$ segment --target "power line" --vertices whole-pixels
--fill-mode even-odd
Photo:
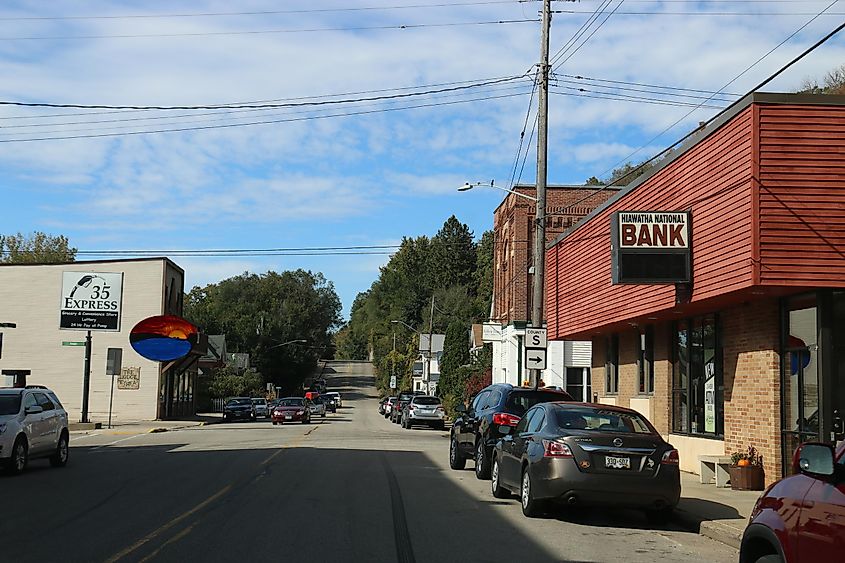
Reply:
[[[620,0],[619,2],[613,10],[607,13],[606,17],[597,26],[593,28],[592,32],[576,47],[572,50],[563,58],[563,54],[556,58],[556,62],[552,62],[553,67],[552,71],[560,67],[571,59],[595,34],[623,4],[625,0]],[[596,14],[601,13],[606,13],[597,11]]]
[[[515,24],[524,23],[537,23],[538,19],[522,19],[518,20],[499,20],[468,22],[460,22],[417,24],[404,24],[373,26],[282,29],[230,31],[137,34],[87,35],[39,36],[0,37],[0,41],[68,40],[93,39],[127,39],[150,38],[193,37],[227,36],[246,35],[283,34],[333,32],[371,31],[399,30],[454,27]]]
[[[606,79],[597,78],[578,75],[562,74],[559,76],[580,80],[617,84],[663,89],[696,93],[713,94],[719,94],[737,97],[739,97],[743,94],[733,93],[718,92],[710,90],[695,89],[661,85]]]
[[[509,98],[525,95],[522,93],[516,93],[444,102],[412,105],[403,107],[389,108],[312,116],[283,119],[264,120],[252,122],[176,128],[132,131],[116,133],[104,133],[77,135],[66,135],[47,137],[0,139],[0,143],[25,142],[95,138],[102,138],[176,132],[186,132],[270,124],[286,123],[340,117],[348,117],[404,110],[435,107],[458,104]]]
[[[658,11],[614,11],[609,12],[603,11],[597,13],[602,14],[607,13],[621,15],[644,15],[667,16],[803,16],[814,15],[814,12],[722,12],[700,11],[676,11],[672,12]],[[572,10],[557,10],[552,13],[559,14],[586,14],[592,12]],[[845,15],[845,12],[831,12],[824,15],[832,16],[835,15]]]
[[[597,6],[594,12],[558,51],[551,57],[550,64],[554,65],[555,61],[561,56],[581,37],[597,18],[600,11],[608,5],[609,5],[612,0],[602,0],[601,4]]]
[[[196,18],[215,17],[298,14],[317,13],[346,12],[377,11],[455,7],[490,5],[519,4],[528,0],[486,0],[482,1],[447,3],[360,7],[305,9],[256,11],[226,12],[175,13],[165,14],[134,14],[110,15],[50,16],[0,17],[0,21],[42,21],[71,20],[103,20],[138,19]]]
[[[702,100],[709,101],[711,98],[698,95],[675,93],[656,90],[641,89],[615,86],[609,86],[588,82],[584,83],[575,81],[561,80],[556,85],[557,87],[588,92],[593,91],[584,87],[596,88],[601,89],[596,93],[624,96],[617,91],[632,92],[636,94],[654,94],[658,96],[668,97],[670,99],[649,97],[647,99],[653,99],[674,102],[678,102],[682,101],[688,103],[692,100]],[[732,103],[735,100],[718,98],[712,100],[716,102]],[[573,84],[576,86],[562,86],[561,84]]]
[[[207,123],[238,119],[245,119],[251,116],[245,114],[263,113],[263,117],[305,114],[313,113],[315,109],[307,109],[300,111],[290,111],[282,113],[267,113],[269,109],[252,109],[248,110],[217,111],[171,115],[158,115],[142,117],[58,122],[27,124],[7,125],[0,127],[0,135],[9,135],[27,133],[21,131],[4,133],[1,131],[12,129],[37,129],[49,127],[60,127],[74,125],[86,125],[120,123],[134,123],[164,120],[168,120],[168,125],[183,125],[197,123]],[[474,94],[499,93],[509,91],[522,91],[528,85],[511,85],[501,84],[473,91]],[[466,95],[464,92],[449,92],[444,94],[432,94],[429,99],[436,99],[449,98]],[[122,129],[126,127],[105,127],[70,130],[74,132],[111,130]],[[39,134],[65,133],[70,131],[62,129],[53,131],[39,131]],[[206,117],[211,116],[215,119],[199,119],[192,121],[177,121],[185,118]],[[356,104],[356,107],[380,107],[379,103]]]
[[[579,93],[555,91],[554,94],[599,99],[618,101],[637,102],[655,105],[660,105],[680,107],[709,108],[722,109],[726,106],[710,105],[703,105],[692,102],[687,102],[667,100],[660,100],[653,98],[643,97],[621,94],[615,94],[600,92],[595,92],[583,88],[561,87],[573,90]]]
[[[513,166],[509,187],[512,188],[514,184],[514,181],[521,156],[525,137],[525,133],[529,122],[533,107],[533,102],[537,87],[537,78],[535,74],[535,80],[533,81],[533,85],[522,130],[521,130],[519,143]],[[526,148],[526,153],[528,152],[528,148]]]
[[[521,75],[508,77],[438,89],[431,89],[426,91],[347,99],[297,102],[271,103],[236,103],[205,105],[162,106],[148,105],[121,105],[56,103],[38,102],[0,101],[0,106],[35,107],[85,109],[130,110],[156,110],[160,111],[183,110],[245,109],[265,109],[310,106],[317,106],[405,98],[438,93],[464,90],[484,86],[509,82],[526,78],[525,74]]]

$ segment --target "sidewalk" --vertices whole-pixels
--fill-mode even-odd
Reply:
[[[101,434],[122,435],[162,432],[219,423],[222,422],[222,413],[203,413],[176,420],[129,421],[114,421],[111,429],[107,427],[107,423],[103,422],[101,429],[74,429],[75,423],[68,424],[71,435],[83,435],[95,433]]]
[[[674,513],[675,521],[686,528],[739,549],[741,538],[756,500],[761,496],[762,491],[739,491],[728,488],[718,488],[713,484],[701,484],[697,475],[681,472],[682,493],[680,501]]]

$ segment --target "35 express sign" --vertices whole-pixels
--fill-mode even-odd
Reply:
[[[60,312],[60,329],[77,330],[119,331],[122,299],[123,273],[83,272],[63,272]]]

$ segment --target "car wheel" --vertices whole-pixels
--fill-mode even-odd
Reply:
[[[324,417],[322,418],[326,417],[326,413],[325,411],[321,413],[321,417]]]
[[[22,473],[26,467],[28,460],[28,446],[24,437],[18,437],[13,446],[12,453],[9,463],[8,469],[11,474],[16,475]]]
[[[491,476],[491,486],[493,497],[501,499],[510,497],[508,490],[501,486],[500,479],[500,470],[498,457],[494,454],[492,463]]]
[[[49,459],[51,466],[56,467],[63,467],[67,464],[69,456],[69,446],[67,433],[63,431],[60,436],[56,448],[55,452]]]
[[[489,454],[487,453],[487,449],[482,438],[480,436],[477,441],[475,460],[475,469],[476,477],[481,480],[485,480],[490,478],[490,473]]]
[[[274,425],[278,425],[278,422],[277,421],[273,421],[272,424]]]
[[[770,554],[759,558],[753,563],[784,563],[783,559],[779,555],[775,554]]]
[[[454,470],[461,470],[465,468],[466,460],[461,454],[459,450],[457,439],[453,434],[450,440],[450,450],[449,454],[450,468]]]
[[[536,517],[540,515],[542,503],[533,497],[532,485],[530,475],[529,469],[526,467],[523,473],[520,494],[521,503],[523,514],[528,517]]]
[[[666,508],[658,510],[647,510],[646,515],[647,519],[650,524],[663,525],[667,524],[670,520],[673,512],[673,508]]]

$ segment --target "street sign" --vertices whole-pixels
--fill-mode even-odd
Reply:
[[[502,338],[502,327],[500,323],[482,323],[482,342],[501,342]]]
[[[526,348],[547,349],[547,330],[544,328],[525,328],[525,344]]]
[[[526,367],[530,369],[545,370],[546,368],[546,349],[526,349]]]
[[[84,346],[86,342],[82,341],[63,341],[61,346]]]
[[[390,387],[391,389],[395,389],[397,386],[397,379],[395,375],[390,377]]]

